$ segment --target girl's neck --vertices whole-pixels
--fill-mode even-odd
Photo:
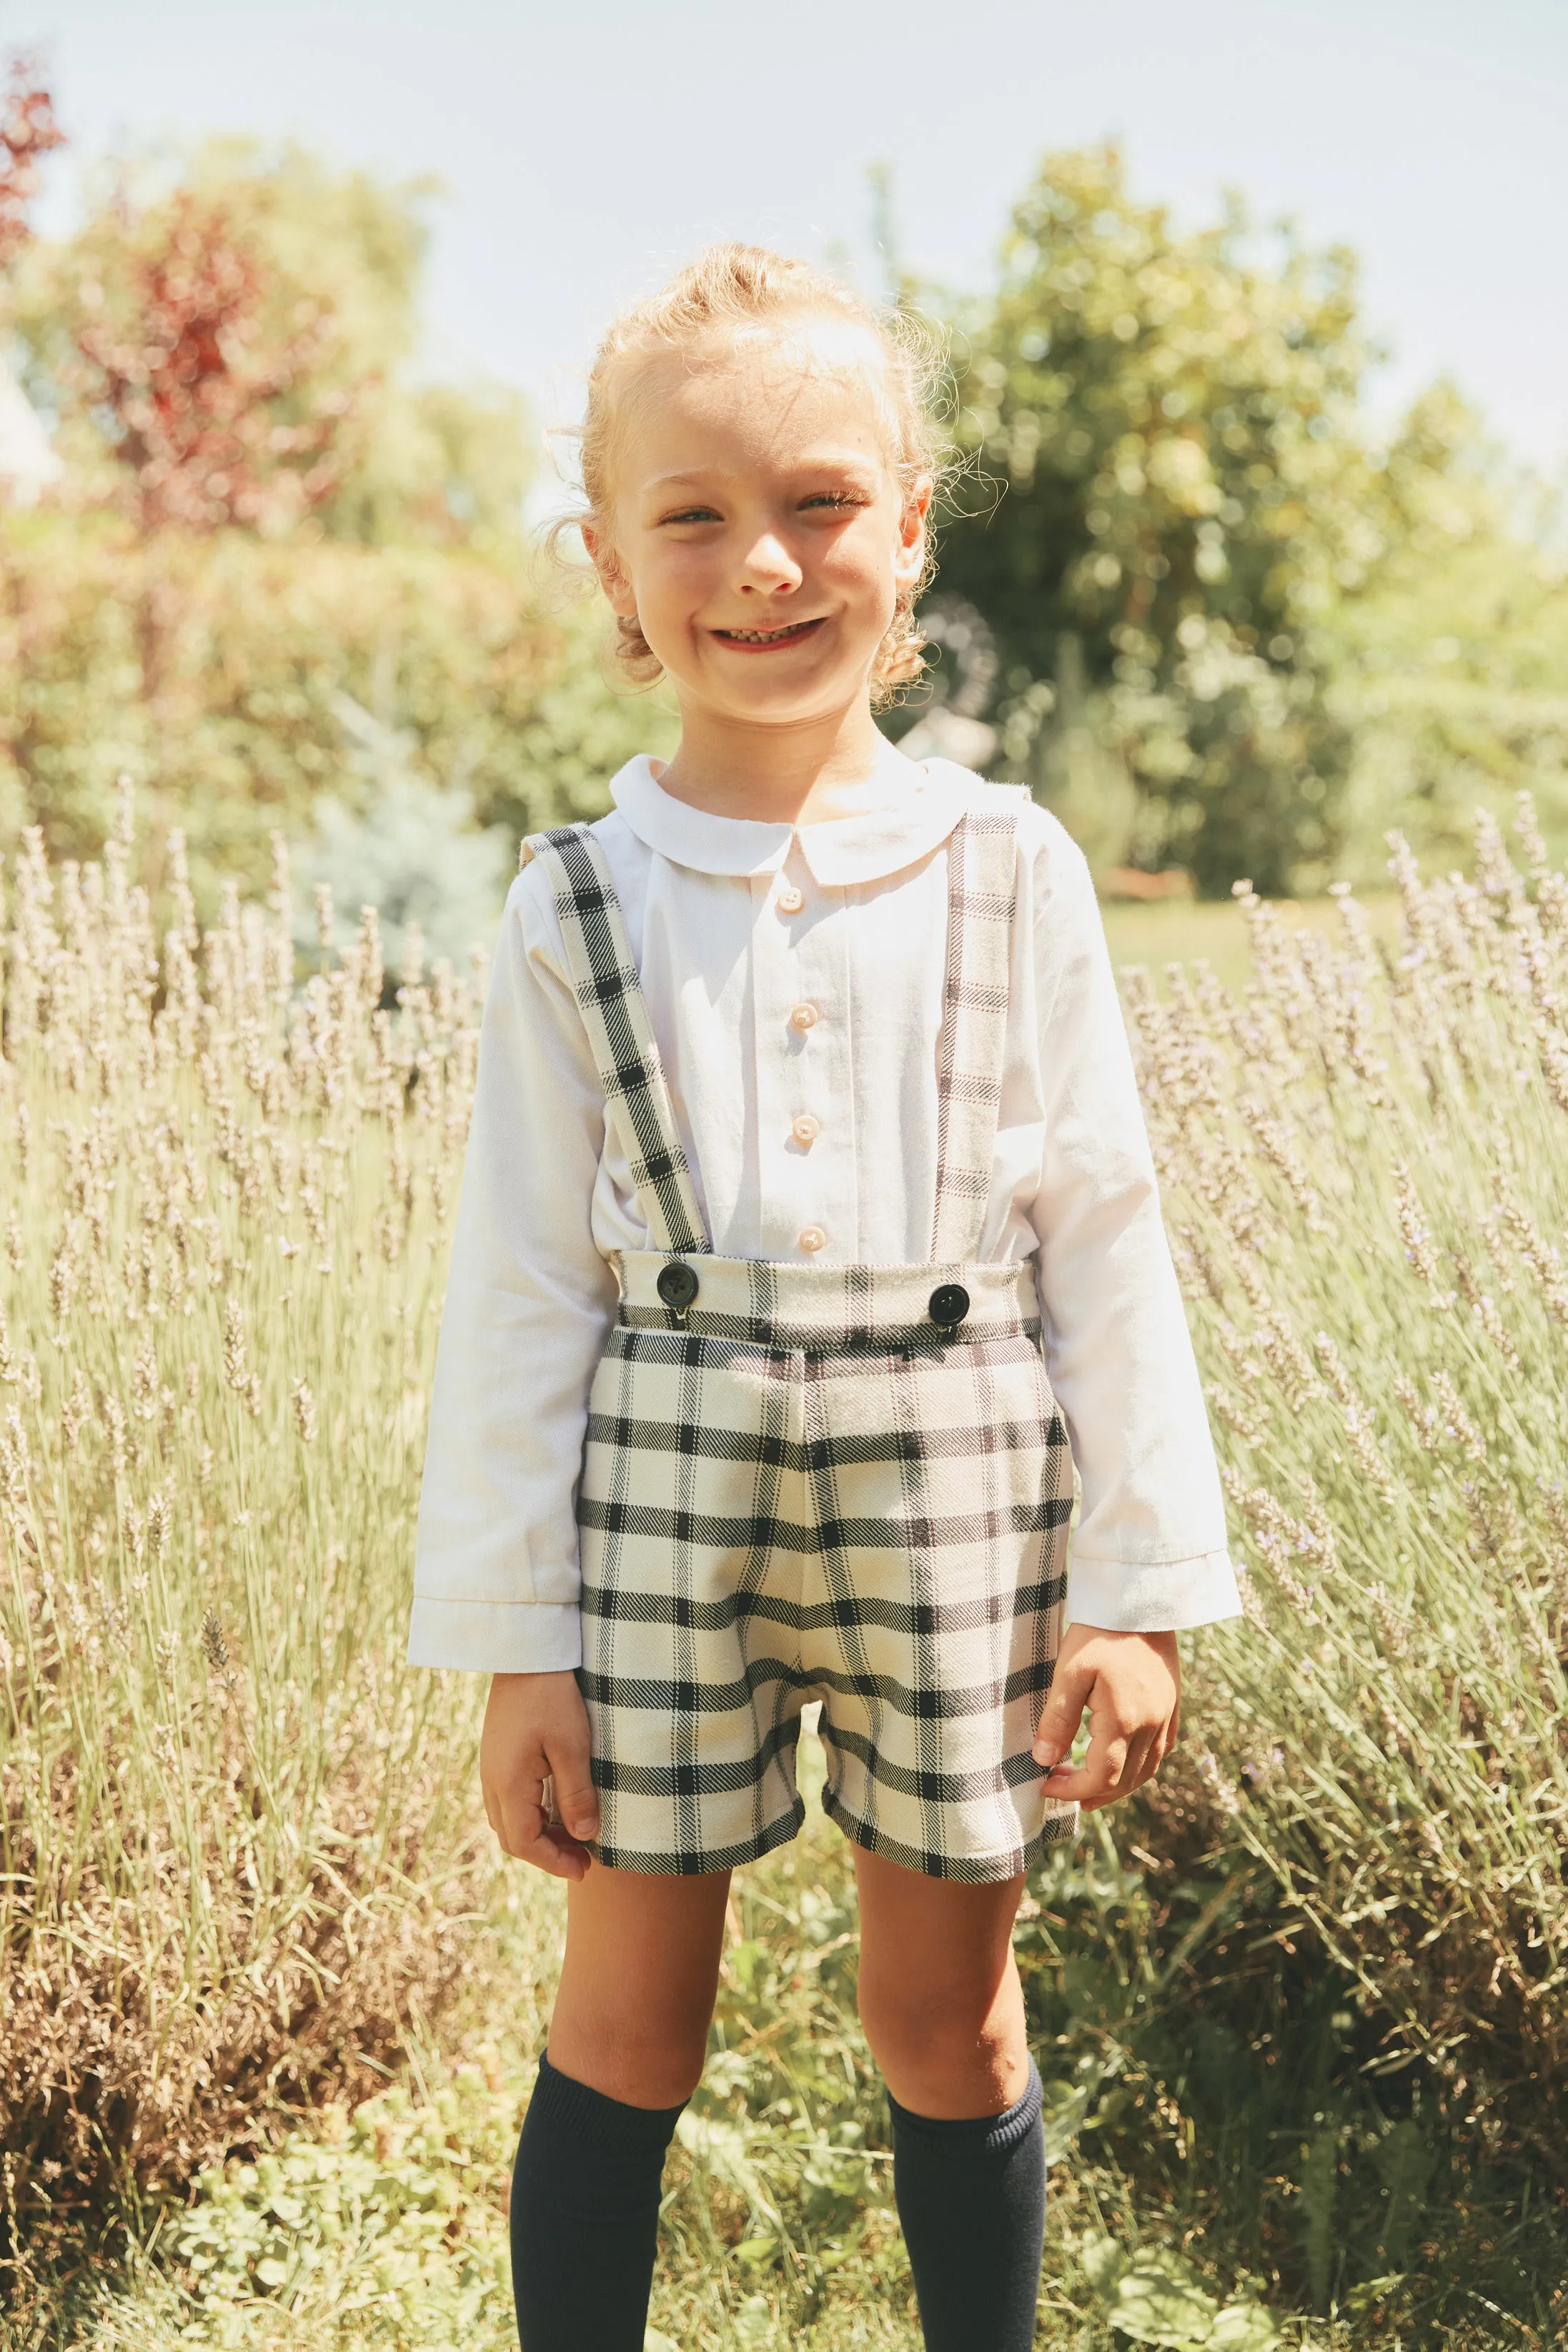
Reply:
[[[658,776],[661,788],[672,797],[712,814],[763,822],[802,824],[844,814],[838,803],[844,788],[866,783],[890,761],[909,765],[875,727],[868,706],[864,703],[827,719],[775,726],[731,720],[718,713],[684,711],[680,747]]]

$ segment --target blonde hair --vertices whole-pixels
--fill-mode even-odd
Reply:
[[[579,524],[591,521],[611,539],[612,460],[627,373],[639,358],[689,343],[714,330],[773,320],[823,318],[859,326],[870,334],[885,359],[884,391],[892,417],[898,478],[907,496],[922,478],[938,478],[942,453],[931,404],[942,358],[934,336],[905,313],[884,314],[842,282],[800,260],[785,258],[762,247],[731,243],[710,247],[661,289],[616,318],[598,348],[589,376],[585,414],[577,436],[584,505],[578,513],[561,518],[549,535],[552,550]],[[924,638],[914,619],[914,606],[935,568],[928,530],[927,556],[919,579],[900,590],[895,613],[877,652],[870,678],[873,707],[883,707],[922,673]],[[662,668],[635,617],[618,617],[616,656],[625,671],[640,685],[655,682]]]

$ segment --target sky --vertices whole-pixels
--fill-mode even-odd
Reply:
[[[72,150],[52,165],[45,225],[68,220],[84,164],[109,152],[222,131],[292,135],[331,158],[440,181],[427,290],[428,365],[444,375],[488,374],[523,386],[545,425],[571,418],[596,334],[616,305],[652,287],[705,240],[734,236],[850,264],[871,288],[881,275],[870,229],[869,167],[889,165],[904,265],[954,288],[984,289],[1011,203],[1046,151],[1115,138],[1126,154],[1132,191],[1195,226],[1234,186],[1264,221],[1290,214],[1310,242],[1347,241],[1363,255],[1365,318],[1395,352],[1373,389],[1384,416],[1440,372],[1452,375],[1517,454],[1553,471],[1568,463],[1568,6],[1563,0],[792,0],[786,8],[676,0],[0,0],[0,41],[42,47]]]

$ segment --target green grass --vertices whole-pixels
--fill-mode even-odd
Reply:
[[[1170,1827],[1148,1813],[1124,1823],[1121,1850],[1104,1819],[1034,1879],[1017,1938],[1035,2042],[1048,2087],[1050,2218],[1038,2345],[1123,2352],[1117,2317],[1159,2329],[1152,2341],[1251,2351],[1552,2343],[1552,2287],[1568,2262],[1568,2234],[1549,2212],[1521,2220],[1520,2179],[1504,2174],[1483,2193],[1436,2129],[1412,2128],[1408,2084],[1370,2087],[1348,1984],[1300,1966],[1270,1937],[1262,1886],[1190,1878],[1130,1858],[1138,1831],[1159,1842]],[[508,2352],[514,2340],[506,2272],[505,2190],[516,2129],[546,2017],[563,1913],[560,1888],[519,1870],[506,1874],[468,1990],[412,2051],[391,2088],[351,2112],[331,2104],[278,2134],[270,2151],[212,2168],[193,2192],[142,2202],[129,2259],[27,2281],[0,2334],[7,2352],[56,2352],[87,2343],[106,2352]],[[653,2319],[655,2352],[735,2352],[746,2347],[919,2352],[907,2267],[890,2204],[884,2104],[854,2017],[855,1918],[846,1847],[814,1803],[801,1841],[739,1876],[709,2070],[671,2158]],[[1313,2249],[1367,2231],[1367,2211],[1389,2242],[1364,2277],[1309,2316],[1300,2307]],[[821,1768],[808,1741],[802,1779],[813,1795]]]
[[[1206,961],[1224,986],[1238,991],[1245,986],[1251,969],[1250,934],[1245,911],[1236,903],[1174,899],[1143,903],[1107,898],[1100,907],[1113,962],[1120,968],[1142,964],[1159,985],[1167,964]],[[1328,934],[1338,926],[1337,903],[1331,898],[1279,902],[1277,912],[1282,927],[1290,931],[1307,929]],[[1402,907],[1393,893],[1363,900],[1376,938],[1391,940],[1397,933]]]
[[[520,1871],[505,1882],[483,1978],[446,2017],[439,2037],[414,2049],[398,2084],[350,2114],[330,2105],[260,2157],[238,2158],[201,2176],[193,2200],[158,2199],[142,2208],[139,2243],[117,2278],[55,2282],[8,2340],[35,2347],[88,2340],[112,2352],[173,2352],[175,2346],[345,2352],[359,2346],[503,2347],[513,2342],[503,2223],[508,2168],[547,2007],[562,1913],[560,1889]],[[854,2015],[855,1918],[846,1846],[815,1804],[802,1841],[739,1877],[708,2076],[682,2126],[668,2176],[664,2253],[651,2320],[663,2341],[694,2352],[755,2345],[917,2351],[908,2265],[892,2210],[884,2104]],[[1235,2352],[1264,2352],[1278,2337],[1257,2277],[1183,2249],[1180,2217],[1148,2210],[1115,2163],[1083,2161],[1084,2132],[1120,2067],[1103,2048],[1104,1986],[1094,1985],[1089,2028],[1066,2021],[1049,2120],[1056,2170],[1041,2342],[1067,2328],[1087,2352],[1111,2352],[1110,2314],[1160,2299],[1198,2324],[1224,2306]],[[1043,1880],[1022,1935],[1031,1983],[1044,1975],[1054,1886],[1077,1908],[1082,1871],[1067,1867]],[[1121,1880],[1108,1845],[1097,1840],[1088,1875],[1102,1900]],[[806,1743],[802,1780],[813,1800],[821,1780],[819,1750]]]

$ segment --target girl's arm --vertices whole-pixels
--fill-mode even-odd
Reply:
[[[1098,907],[1085,858],[1054,819],[1033,819],[1027,837],[1034,841],[1031,911],[1044,1118],[1043,1168],[1032,1211],[1048,1372],[1068,1430],[1082,1489],[1081,1514],[1072,1544],[1067,1611],[1070,1624],[1142,1634],[1190,1627],[1238,1613],[1239,1602],[1201,1385],[1163,1223],[1131,1054]]]
[[[604,1102],[580,1013],[563,970],[552,899],[536,864],[518,878],[508,900],[481,1031],[477,1087],[437,1363],[419,1520],[409,1658],[416,1664],[530,1674],[574,1669],[581,1658],[574,1496],[584,1443],[588,1390],[614,1313],[617,1285],[593,1239],[591,1208],[604,1139]]]

